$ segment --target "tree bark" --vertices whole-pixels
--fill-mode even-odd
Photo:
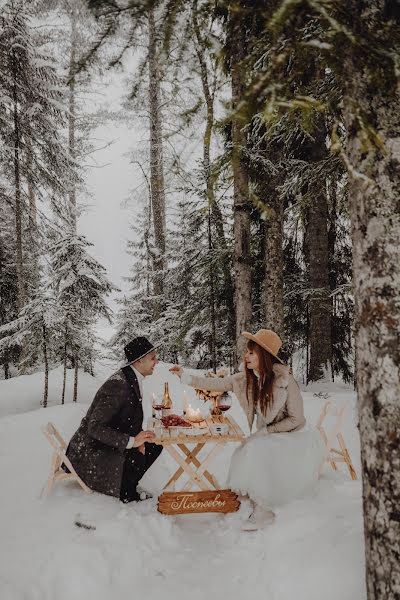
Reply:
[[[7,360],[3,360],[4,374],[4,379],[8,380],[10,376],[9,363]]]
[[[76,156],[75,141],[76,115],[76,108],[75,103],[76,99],[75,82],[76,56],[76,50],[77,38],[76,34],[77,16],[76,10],[72,8],[69,14],[71,30],[70,35],[69,75],[68,82],[68,100],[69,104],[68,125],[68,136],[69,152],[71,160],[75,160]],[[74,180],[70,181],[69,197],[71,220],[71,224],[74,232],[77,232],[77,216],[76,193],[76,188]]]
[[[162,298],[164,286],[164,278],[166,238],[165,192],[163,159],[161,113],[160,106],[160,74],[158,62],[157,37],[155,22],[155,9],[150,7],[148,19],[149,45],[149,107],[150,129],[150,174],[151,202],[153,218],[155,249],[152,257],[154,274],[153,285],[154,295],[159,298],[156,304],[156,318],[162,313]]]
[[[338,178],[334,176],[327,181],[329,193],[328,199],[329,213],[328,237],[329,279],[329,284],[331,292],[337,289],[337,266],[333,264],[336,250],[338,236],[337,231],[338,216],[337,207],[337,194]],[[335,350],[335,337],[337,337],[335,331],[335,323],[337,312],[337,299],[335,294],[332,298],[331,338],[332,350],[332,381],[335,381],[335,375],[339,370],[337,367],[337,361],[334,354]],[[351,335],[350,330],[348,335]]]
[[[66,329],[65,334],[64,352],[63,363],[63,382],[62,393],[61,404],[63,405],[65,401],[66,382],[67,362],[67,331]]]
[[[30,263],[29,286],[31,290],[37,290],[39,279],[39,266],[38,262],[39,250],[37,242],[37,212],[35,192],[32,173],[33,171],[33,158],[32,141],[29,137],[26,142],[27,150],[27,182],[29,205],[29,226],[30,248]]]
[[[307,197],[305,243],[305,250],[310,292],[308,306],[310,330],[309,342],[310,346],[310,356],[307,381],[317,381],[324,377],[324,372],[331,369],[332,359],[332,344],[331,333],[332,311],[332,299],[330,295],[328,227],[329,221],[326,182],[322,181],[319,185],[307,186]],[[322,117],[319,123],[319,128],[314,134],[314,140],[303,145],[302,153],[311,164],[317,163],[327,157],[326,139],[326,128]]]
[[[22,220],[21,178],[20,175],[20,129],[18,105],[17,59],[13,50],[14,81],[13,79],[13,111],[14,133],[14,157],[13,155],[14,167],[15,199],[15,217],[16,239],[16,260],[17,282],[17,303],[18,311],[21,311],[26,302],[26,286],[23,261]]]
[[[49,368],[47,350],[47,336],[45,324],[43,322],[42,326],[43,340],[43,351],[45,371],[44,393],[43,402],[43,407],[46,408],[48,400],[48,392],[49,372]]]
[[[210,309],[211,331],[209,347],[211,367],[216,374],[217,359],[216,350],[216,317],[215,294],[215,278],[213,265],[210,259],[209,270],[209,297]],[[209,205],[208,210],[208,242],[209,256],[211,257],[213,248],[211,220],[211,208]]]
[[[308,304],[310,323],[310,360],[308,370],[308,381],[317,381],[322,378],[327,371],[331,369],[332,357],[331,327],[332,309],[332,299],[330,295],[328,253],[328,211],[326,194],[323,192],[316,196],[308,212],[308,220],[306,232],[306,238],[308,250],[308,278],[311,291]]]
[[[77,402],[78,388],[78,359],[79,358],[75,357],[74,366],[74,379],[73,398],[73,402]]]
[[[379,87],[372,80],[367,62],[360,68],[355,48],[346,65],[346,91],[343,103],[348,134],[347,161],[349,172],[349,194],[352,225],[357,372],[357,383],[363,475],[363,492],[367,590],[369,600],[393,600],[400,597],[400,406],[399,398],[400,382],[400,97],[397,80],[387,78]],[[386,2],[379,0],[372,9],[369,3],[351,2],[349,7],[353,19],[363,27],[368,23],[377,32],[392,24],[385,22]],[[365,137],[366,130],[359,132],[361,114],[365,122],[379,137]],[[392,73],[388,68],[385,75]]]
[[[265,256],[265,273],[264,296],[265,327],[274,331],[282,338],[284,334],[283,263],[283,222],[284,216],[283,203],[277,194],[275,190],[271,190],[269,197],[266,202],[272,214],[268,217],[266,225]]]
[[[251,299],[251,261],[250,238],[250,218],[251,206],[249,200],[249,187],[248,176],[244,154],[247,142],[247,137],[243,127],[244,122],[240,114],[239,105],[244,95],[246,84],[243,61],[246,55],[246,42],[241,20],[233,8],[230,13],[231,53],[231,81],[233,114],[232,119],[232,165],[234,185],[234,261],[235,283],[236,331],[236,362],[240,362],[247,342],[241,335],[242,331],[251,329],[252,312]]]

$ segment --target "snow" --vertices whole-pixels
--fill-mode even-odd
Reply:
[[[331,50],[333,45],[322,41],[318,39],[313,39],[303,43],[306,45],[314,47],[323,50]]]
[[[27,375],[0,382],[0,477],[2,484],[0,515],[1,546],[0,555],[0,596],[2,600],[103,600],[132,598],[178,600],[217,599],[223,594],[231,599],[304,600],[361,600],[365,598],[363,544],[360,481],[352,482],[343,466],[335,473],[327,465],[315,489],[305,497],[277,510],[277,522],[264,531],[245,533],[240,530],[240,524],[250,511],[246,501],[238,513],[225,515],[216,514],[167,516],[157,513],[155,499],[123,506],[117,499],[93,493],[88,496],[73,483],[59,482],[49,498],[40,498],[40,492],[49,472],[51,449],[39,427],[50,420],[67,440],[77,427],[97,389],[112,371],[111,365],[98,365],[96,378],[80,372],[79,403],[71,403],[73,372],[68,372],[66,405],[60,406],[62,368],[50,372],[49,408],[40,408],[44,374]],[[326,383],[307,389],[304,394],[308,422],[315,422],[325,399],[314,394],[329,395],[333,402],[351,401],[352,410],[343,432],[356,468],[360,473],[359,444],[354,408],[355,394],[348,386]],[[175,411],[180,413],[183,390],[187,389],[192,405],[205,411],[205,406],[168,371],[168,365],[159,364],[153,376],[144,380],[145,415],[149,413],[151,392],[160,392],[164,381],[169,381]],[[157,494],[175,468],[165,451],[143,479],[143,485]],[[210,470],[223,482],[234,445],[228,445]],[[246,431],[244,416],[235,401],[231,413]],[[97,529],[88,531],[74,525],[75,520],[94,525]]]

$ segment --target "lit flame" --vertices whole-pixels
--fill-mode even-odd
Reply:
[[[189,402],[187,409],[187,415],[188,417],[192,417],[201,418],[202,416],[200,409],[193,409],[193,408]]]

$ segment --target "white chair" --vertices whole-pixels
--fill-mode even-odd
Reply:
[[[52,490],[53,486],[56,481],[67,480],[76,480],[78,483],[86,493],[91,493],[92,491],[82,480],[78,475],[65,453],[67,448],[67,444],[51,422],[41,428],[43,433],[53,448],[54,452],[53,453],[50,474],[48,479],[42,491],[41,495],[49,495]],[[68,468],[69,472],[64,471],[62,468],[63,463]]]
[[[347,401],[339,407],[337,407],[329,401],[325,403],[316,426],[320,432],[327,449],[327,454],[326,461],[330,463],[331,467],[337,471],[337,463],[342,462],[346,463],[352,480],[357,480],[357,475],[353,465],[341,431],[342,431],[343,424],[348,411],[349,404]],[[328,431],[323,427],[323,423],[327,417],[334,417],[335,420],[332,428]],[[337,440],[339,445],[339,449],[332,447]],[[323,466],[322,464],[321,471]]]

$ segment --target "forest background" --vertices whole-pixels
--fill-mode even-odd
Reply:
[[[371,597],[399,587],[399,534],[400,459],[395,451],[399,442],[400,228],[399,7],[397,1],[333,3],[320,0],[272,2],[185,1],[37,0],[2,0],[0,6],[0,210],[0,353],[4,379],[41,369],[45,372],[43,406],[47,405],[49,369],[59,365],[75,371],[74,401],[78,396],[79,367],[93,374],[97,358],[108,352],[121,359],[124,344],[136,335],[145,335],[159,345],[162,359],[214,370],[221,364],[237,369],[243,349],[242,330],[274,329],[285,342],[282,355],[307,383],[332,378],[357,385],[363,466],[368,587]],[[134,128],[136,140],[128,159],[136,168],[130,199],[136,206],[128,248],[131,265],[114,317],[107,298],[118,290],[94,255],[80,225],[88,199],[87,176],[98,149],[97,128],[107,122]],[[98,96],[112,69],[123,81],[124,105],[116,111]],[[106,349],[98,342],[97,329],[99,319],[113,320],[115,332]],[[105,239],[116,235],[106,225],[102,233]],[[123,200],[109,194],[116,211]]]

